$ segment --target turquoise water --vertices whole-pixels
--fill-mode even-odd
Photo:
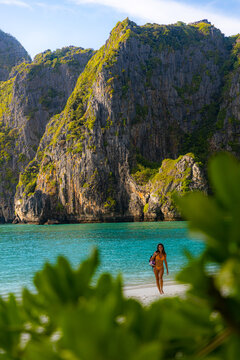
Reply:
[[[53,263],[59,254],[66,256],[75,267],[90,254],[93,247],[99,247],[101,263],[98,272],[111,272],[114,276],[121,272],[125,285],[131,285],[147,283],[154,283],[154,275],[148,263],[149,258],[156,249],[157,243],[162,242],[165,247],[169,269],[169,276],[164,279],[173,279],[175,274],[179,271],[186,262],[183,250],[187,249],[195,256],[202,251],[204,246],[202,242],[197,240],[191,240],[188,235],[186,222],[155,222],[153,223],[135,223],[85,224],[37,226],[33,225],[0,225],[0,294],[4,295],[10,292],[19,294],[23,285],[33,289],[32,279],[35,272],[39,270],[46,261]]]

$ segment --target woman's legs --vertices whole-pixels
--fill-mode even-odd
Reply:
[[[160,280],[159,277],[159,270],[155,268],[154,269],[153,268],[156,280],[157,287],[161,295],[161,293],[160,283],[159,280]]]
[[[164,294],[163,289],[163,280],[164,268],[163,268],[159,270],[159,274],[158,274],[159,276],[160,290],[159,290],[161,294]]]

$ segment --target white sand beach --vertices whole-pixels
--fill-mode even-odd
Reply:
[[[145,305],[147,305],[156,300],[160,299],[164,297],[170,297],[177,296],[184,297],[185,293],[188,288],[188,285],[180,284],[177,283],[173,281],[165,281],[164,284],[163,291],[164,289],[164,295],[160,295],[158,290],[155,284],[154,283],[150,284],[137,285],[133,286],[125,286],[124,289],[124,293],[127,298],[134,298],[138,300],[144,304]]]

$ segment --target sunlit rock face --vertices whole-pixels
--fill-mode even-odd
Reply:
[[[48,124],[33,163],[28,166],[20,179],[18,190],[15,201],[15,209],[18,220],[42,223],[49,221],[71,222],[76,221],[168,220],[179,218],[171,195],[175,192],[184,192],[196,188],[206,190],[207,186],[201,169],[195,157],[203,158],[208,151],[207,126],[214,127],[218,105],[217,101],[223,85],[221,68],[229,55],[229,43],[221,33],[210,24],[201,22],[187,26],[182,23],[171,26],[148,25],[141,27],[126,19],[114,28],[107,42],[89,61],[63,111]],[[172,158],[174,170],[162,161],[167,158]],[[182,159],[178,157],[192,151]]]
[[[92,49],[86,50],[81,48],[69,47],[53,52],[49,50],[36,56],[33,62],[23,62],[13,67],[7,81],[0,82],[0,131],[1,135],[0,140],[0,220],[10,222],[14,219],[14,197],[20,173],[35,156],[40,141],[45,131],[46,125],[51,117],[63,110],[67,100],[74,88],[79,75],[83,70],[88,61],[94,53]]]
[[[172,220],[180,218],[174,202],[174,195],[198,189],[206,192],[208,188],[204,173],[205,165],[210,154],[222,148],[229,148],[227,135],[237,130],[226,120],[229,109],[223,117],[222,111],[229,92],[238,94],[237,66],[238,52],[237,37],[227,38],[206,20],[187,25],[181,22],[167,26],[152,24],[138,26],[127,19],[116,25],[105,45],[96,52],[81,50],[81,58],[84,64],[73,71],[74,50],[69,49],[71,59],[70,64],[65,55],[46,52],[35,59],[35,65],[22,65],[12,71],[9,82],[5,82],[5,98],[3,119],[9,119],[10,130],[17,128],[17,154],[23,153],[20,160],[12,152],[13,145],[9,145],[11,157],[8,161],[17,163],[18,171],[7,199],[15,197],[15,202],[3,208],[11,214],[1,216],[6,219],[14,218],[16,222],[49,223],[68,222],[154,220]],[[231,98],[231,107],[238,113],[235,100]],[[26,109],[28,109],[28,121],[24,118]],[[69,81],[78,77],[77,83]],[[230,86],[225,85],[230,81]]]

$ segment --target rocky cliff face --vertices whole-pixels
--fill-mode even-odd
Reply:
[[[24,174],[21,179],[24,183],[26,177],[31,176],[31,190],[34,189],[34,193],[23,194],[23,199],[16,200],[16,211],[19,221],[40,224],[48,223],[73,222],[124,221],[141,221],[180,220],[181,218],[176,208],[174,201],[174,194],[183,193],[194,190],[199,190],[207,192],[208,187],[201,168],[194,158],[194,154],[187,154],[175,160],[169,159],[164,160],[161,166],[146,184],[142,185],[137,184],[133,177],[125,174],[124,190],[118,195],[115,189],[118,185],[114,175],[110,172],[108,175],[107,184],[99,182],[98,178],[99,174],[97,169],[92,173],[88,182],[84,183],[80,193],[76,188],[63,186],[60,190],[62,198],[57,198],[57,182],[54,176],[57,172],[61,172],[57,164],[56,168],[52,163],[44,165],[47,170],[47,182],[43,183],[42,178],[38,176],[37,183],[36,181],[38,170],[38,163],[33,161]],[[118,213],[119,206],[123,201],[123,196],[125,196],[126,206],[126,212]],[[84,211],[80,212],[79,202],[83,200],[84,207]],[[71,214],[66,211],[72,206]],[[101,199],[105,200],[103,204],[100,203]],[[96,188],[99,192],[96,198]],[[63,175],[67,169],[63,169]],[[78,207],[78,211],[74,210]]]
[[[31,61],[31,59],[27,52],[22,46],[15,38],[8,34],[7,34],[0,30],[0,81],[4,81],[8,79],[8,77],[13,67],[20,63],[24,61],[29,62]]]
[[[46,125],[51,117],[61,111],[64,107],[68,98],[73,90],[79,75],[83,70],[86,64],[93,54],[93,50],[85,50],[81,48],[69,47],[53,52],[47,51],[42,54],[37,55],[32,63],[22,63],[13,68],[9,76],[9,80],[4,82],[0,82],[0,191],[0,221],[12,221],[14,218],[14,197],[19,176],[20,170],[22,172],[31,159],[32,160],[36,153],[40,140],[44,133]]]
[[[208,188],[207,183],[202,170],[198,163],[197,163],[193,154],[187,154],[175,160],[167,159],[162,162],[162,165],[158,172],[148,183],[146,187],[147,193],[146,203],[143,209],[144,217],[145,220],[173,220],[180,219],[180,215],[178,212],[174,202],[174,195],[179,194],[183,194],[189,191],[198,190],[207,193]]]
[[[216,129],[217,117],[220,107],[220,96],[224,84],[223,77],[224,66],[230,55],[230,47],[229,40],[210,24],[204,21],[189,25],[181,23],[171,26],[147,25],[140,27],[126,19],[114,28],[106,44],[93,56],[80,76],[63,112],[52,118],[47,127],[35,157],[21,175],[15,200],[15,210],[18,220],[42,223],[49,221],[84,221],[178,219],[172,199],[172,193],[176,191],[184,192],[194,188],[207,189],[201,170],[191,154],[178,159],[180,154],[184,154],[191,151],[201,160],[205,159],[210,149],[208,141]],[[177,159],[164,161],[167,158]]]
[[[240,36],[236,36],[231,39],[233,43],[231,54],[229,58],[228,65],[231,71],[226,73],[224,81],[225,83],[222,92],[221,107],[218,115],[218,119],[216,124],[216,128],[211,140],[211,146],[213,151],[227,150],[233,153],[239,157],[240,155]]]

